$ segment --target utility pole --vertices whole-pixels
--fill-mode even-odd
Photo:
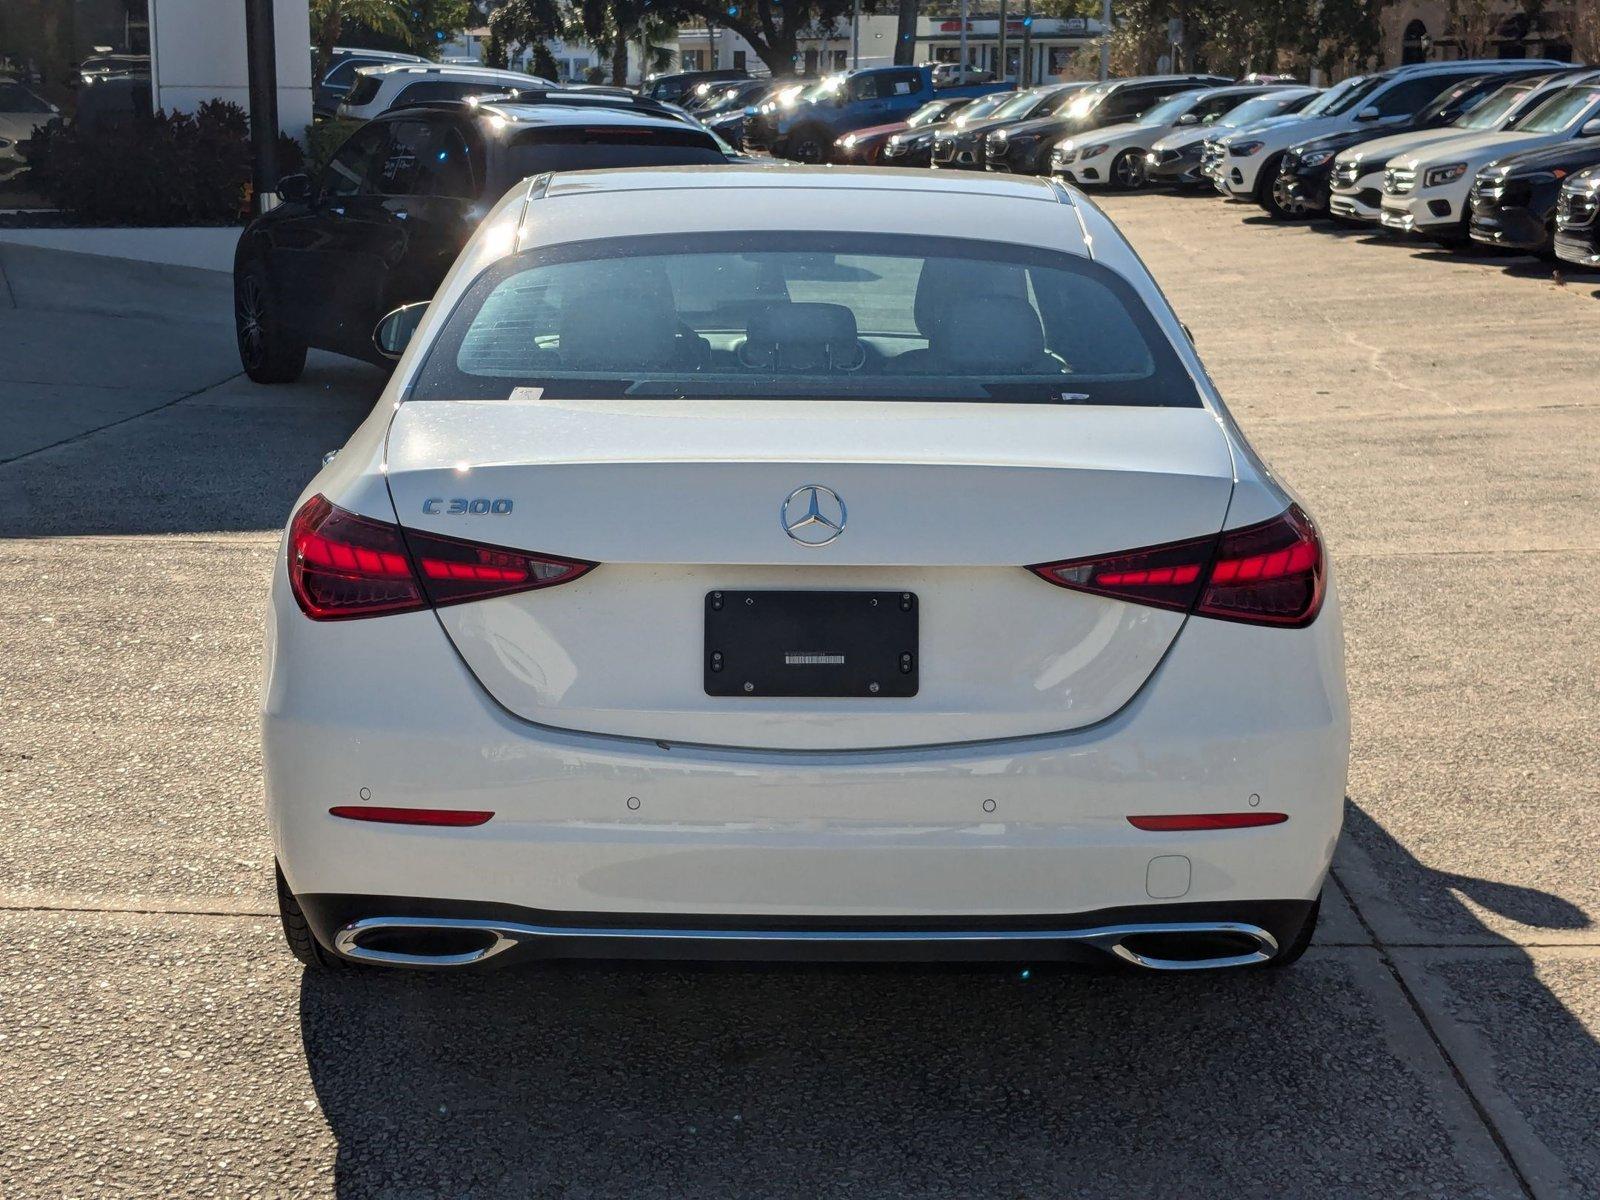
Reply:
[[[996,80],[1003,83],[1007,76],[1007,0],[1000,0],[998,25],[997,44],[998,68],[996,74]]]
[[[255,212],[264,212],[277,204],[276,190],[278,181],[277,146],[278,133],[277,78],[273,0],[245,0],[246,43],[252,155],[252,204]]]
[[[1025,0],[1023,27],[1023,41],[1018,84],[1019,88],[1026,88],[1032,85],[1032,51],[1031,46],[1032,0]]]
[[[959,50],[960,58],[958,80],[958,84],[964,84],[968,60],[968,27],[969,5],[968,0],[961,0],[960,9],[960,27]]]
[[[1102,0],[1101,34],[1099,80],[1104,81],[1109,78],[1110,70],[1110,48],[1109,41],[1111,34],[1112,12],[1112,0]]]
[[[859,25],[861,17],[860,0],[854,0],[852,11],[852,68],[858,69],[860,67],[859,56],[860,30]]]

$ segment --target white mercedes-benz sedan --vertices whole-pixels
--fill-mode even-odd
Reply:
[[[860,170],[718,167],[545,175],[521,184],[489,214],[431,304],[391,313],[374,335],[400,361],[379,405],[297,501],[273,579],[263,704],[268,802],[287,940],[305,963],[452,967],[544,957],[1093,960],[1167,970],[1291,963],[1309,943],[1342,815],[1349,737],[1340,616],[1318,528],[1239,435],[1171,307],[1111,221],[1056,180]]]

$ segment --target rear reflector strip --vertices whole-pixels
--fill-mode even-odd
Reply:
[[[1279,824],[1288,820],[1287,814],[1272,812],[1243,812],[1201,814],[1128,816],[1127,820],[1138,829],[1149,831],[1196,831],[1258,827]]]
[[[336,806],[329,809],[330,815],[348,819],[372,822],[443,827],[468,827],[483,825],[494,816],[492,811],[363,806]]]

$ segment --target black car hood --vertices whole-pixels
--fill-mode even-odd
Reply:
[[[1062,136],[1091,127],[1080,120],[1068,119],[1058,115],[1030,119],[1008,124],[1008,132],[1013,139],[1023,136],[1036,135],[1048,137]]]
[[[1574,139],[1574,140],[1506,156],[1492,164],[1486,171],[1498,168],[1507,177],[1525,177],[1561,169],[1571,174],[1600,164],[1600,145],[1593,139]]]
[[[1371,128],[1350,129],[1318,137],[1295,145],[1293,149],[1303,157],[1314,151],[1331,150],[1335,152],[1381,138],[1414,131],[1422,127],[1411,123],[1375,129]]]

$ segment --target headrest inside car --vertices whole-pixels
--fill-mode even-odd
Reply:
[[[756,310],[748,320],[746,341],[740,352],[741,359],[747,367],[800,372],[857,369],[864,359],[853,312],[845,306],[826,303],[779,303]]]
[[[958,370],[997,371],[1012,373],[1056,373],[1061,364],[1046,354],[1040,320],[1029,302],[1005,296],[979,295],[950,301],[928,344],[940,365]]]

